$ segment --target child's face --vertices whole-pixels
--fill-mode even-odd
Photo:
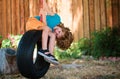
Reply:
[[[54,28],[54,32],[56,36],[56,38],[59,38],[64,35],[64,34],[61,27],[57,26]]]

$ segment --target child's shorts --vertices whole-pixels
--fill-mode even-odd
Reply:
[[[42,26],[44,26],[46,25],[42,22],[33,17],[31,17],[31,19],[30,17],[26,23],[26,31],[31,30],[42,30]]]

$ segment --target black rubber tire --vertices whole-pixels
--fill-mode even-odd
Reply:
[[[41,43],[40,39],[43,37],[41,37],[42,35],[42,31],[35,30],[31,30],[31,31],[26,32],[21,39],[17,50],[17,56],[16,54],[17,60],[17,64],[19,72],[25,77],[29,78],[34,79],[40,78],[44,76],[48,70],[50,65],[50,63],[46,62],[42,56],[38,55],[36,61],[34,65],[33,62],[33,53],[35,46],[36,43],[39,50],[41,47]]]

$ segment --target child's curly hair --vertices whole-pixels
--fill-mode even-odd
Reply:
[[[61,27],[63,32],[64,32],[64,35],[62,37],[58,38],[57,38],[56,42],[57,40],[56,44],[60,49],[64,50],[68,49],[73,41],[74,38],[73,37],[72,33],[71,33],[69,28],[63,26],[65,25],[62,23],[61,23],[58,25],[57,26]]]

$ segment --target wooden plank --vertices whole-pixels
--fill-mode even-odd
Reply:
[[[79,7],[79,11],[80,15],[79,13],[80,17],[78,18],[80,18],[78,24],[78,41],[79,39],[84,37],[83,28],[83,0],[79,0],[79,4],[78,2]]]
[[[84,24],[84,37],[85,37],[89,38],[90,34],[88,33],[90,33],[89,26],[89,15],[88,11],[89,13],[88,4],[88,0],[83,0],[83,5],[84,9],[83,7],[84,15],[84,19],[83,24],[84,22],[83,26]]]
[[[107,21],[107,25],[108,27],[112,27],[113,23],[112,22],[112,9],[111,0],[105,0],[106,7],[106,11],[107,19],[106,19]]]
[[[12,16],[11,11],[12,11],[11,6],[11,0],[8,0],[7,3],[7,34],[11,34],[12,30],[11,26],[12,28],[12,23],[11,18],[12,20],[11,14]]]
[[[21,27],[20,20],[20,0],[16,0],[16,24],[17,22],[16,26],[17,34],[20,34],[20,25]]]
[[[15,13],[16,9],[15,2],[17,1],[13,0],[11,1],[12,7],[12,34],[16,34],[17,30],[16,32],[16,11]]]
[[[95,29],[95,18],[94,14],[95,16],[94,9],[94,0],[89,0],[89,14],[90,20],[89,18],[90,26],[90,35]]]
[[[101,28],[102,30],[105,26],[106,27],[107,24],[106,19],[106,13],[105,9],[106,11],[105,6],[105,0],[100,0],[100,9],[101,13],[100,11],[101,19]]]
[[[2,19],[2,9],[3,11],[2,7],[3,5],[2,4],[2,0],[0,0],[0,6],[1,4],[0,11],[0,34],[1,36],[3,32],[2,31],[3,26],[1,25],[3,25],[2,22],[3,24]]]
[[[112,0],[112,13],[113,21],[112,19],[113,23],[113,27],[116,26],[114,27],[118,26],[118,0]]]
[[[94,0],[95,13],[95,28],[96,30],[100,30],[100,25],[101,27],[100,22],[100,7],[99,0]]]
[[[39,15],[40,6],[39,1],[40,0],[36,0],[35,3],[35,15]]]
[[[20,0],[20,14],[21,12],[20,17],[21,27],[20,28],[20,32],[24,32],[25,28],[24,29],[25,25],[25,14],[24,16],[25,12],[25,9],[24,0]]]
[[[36,15],[39,15],[40,7],[40,0],[37,0],[36,3],[36,7],[37,5],[36,10]]]
[[[32,7],[33,11],[33,16],[39,15],[37,13],[37,8],[38,10],[37,6],[38,8],[37,2],[39,1],[35,0],[33,2],[33,9]]]
[[[119,5],[118,10],[118,22],[120,28],[120,0],[118,0]]]
[[[29,4],[30,10],[30,17],[33,17],[34,16],[33,9],[33,0],[29,0]]]
[[[73,20],[69,21],[73,23],[70,25],[72,25],[71,29],[74,35],[74,41],[77,41],[84,36],[83,31],[83,5],[82,0],[77,1],[73,0],[72,3],[72,14],[68,16],[68,14],[67,16],[66,14],[67,18],[72,17],[71,19]],[[66,5],[64,1],[64,6]],[[64,7],[64,9],[68,9],[65,7]],[[63,11],[66,12],[66,10]],[[65,17],[65,16],[66,15],[62,16]],[[63,9],[62,7],[61,9]],[[69,12],[69,11],[68,10],[68,12]]]
[[[54,0],[53,12],[56,12],[54,13],[58,12],[57,9],[57,3],[58,5],[57,0]],[[78,0],[78,2],[79,2],[79,1]]]
[[[26,26],[26,23],[29,17],[29,11],[30,13],[29,6],[29,0],[25,0],[25,24]],[[25,32],[25,25],[24,28],[23,33]]]
[[[7,16],[7,12],[5,11],[7,11],[7,7],[5,6],[7,6],[6,1],[8,0],[3,0],[2,4],[3,3],[2,9],[3,8],[2,12],[3,10],[2,14],[3,26],[2,25],[3,29],[2,27],[3,33],[4,38],[6,38],[7,34],[6,35],[7,31],[7,24],[6,26],[7,20],[6,22],[7,19],[6,14]]]
[[[40,5],[39,4],[39,0],[35,0],[34,6],[35,4],[34,10],[35,8],[35,16],[38,15],[39,15]]]
[[[33,16],[36,16],[36,0],[34,0],[33,3]]]

